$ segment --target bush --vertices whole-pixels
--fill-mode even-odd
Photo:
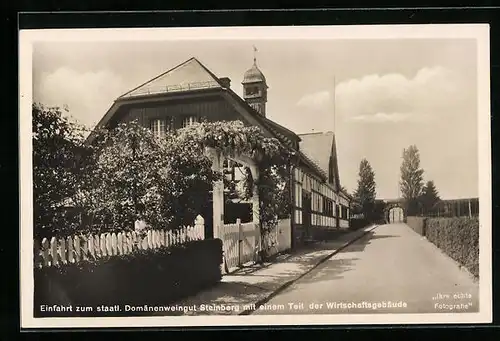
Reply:
[[[33,184],[33,198],[34,228],[33,233],[36,238],[41,238],[55,234],[60,235],[73,232],[76,225],[74,220],[67,216],[64,209],[68,199],[76,195],[79,184],[85,175],[78,161],[84,149],[82,145],[83,139],[79,126],[66,117],[62,110],[58,108],[46,107],[37,103],[32,103],[32,110]]]
[[[215,284],[221,279],[220,265],[222,261],[222,242],[219,238],[210,240],[195,241],[169,248],[141,250],[129,255],[104,257],[95,261],[85,261],[81,263],[34,269],[35,289],[34,305],[35,317],[64,316],[116,316],[147,315],[152,313],[133,313],[124,311],[125,304],[139,306],[147,305],[158,306],[170,304]],[[55,305],[72,305],[73,312],[40,312],[41,305]],[[97,307],[119,305],[122,310],[118,312],[99,312]],[[77,307],[92,307],[94,311],[85,313],[75,311]]]
[[[427,218],[425,225],[425,234],[428,240],[434,244],[450,257],[468,269],[475,277],[479,277],[479,222],[478,218],[458,217],[454,218]]]
[[[355,230],[363,228],[367,226],[368,226],[369,222],[368,219],[362,218],[354,218],[350,220],[350,229]]]

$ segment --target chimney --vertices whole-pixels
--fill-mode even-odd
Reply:
[[[222,77],[224,78],[220,78],[220,81],[223,87],[228,89],[230,88],[230,84],[231,82],[230,78],[226,77]]]

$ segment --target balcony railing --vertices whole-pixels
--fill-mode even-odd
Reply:
[[[130,92],[121,97],[133,97],[138,96],[158,94],[165,93],[178,92],[203,89],[216,88],[220,87],[220,84],[215,81],[207,81],[203,82],[194,82],[176,85],[152,86],[146,86]]]

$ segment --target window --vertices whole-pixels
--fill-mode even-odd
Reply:
[[[225,159],[223,162],[224,186],[224,190],[228,198],[235,202],[241,203],[249,200],[251,198],[247,198],[247,192],[245,186],[245,180],[249,170],[241,164],[236,162],[232,160]]]
[[[158,118],[150,120],[150,128],[154,135],[154,136],[159,137],[165,137],[165,133],[172,130],[173,128],[173,118],[171,117],[167,117],[165,118]]]
[[[344,213],[344,207],[341,203],[339,206],[339,217],[340,219],[344,219],[345,218]]]
[[[183,128],[186,127],[190,126],[198,122],[198,118],[195,116],[187,116],[183,118],[182,125]]]
[[[333,208],[334,204],[332,200],[326,197],[323,197],[324,216],[325,215],[329,217],[333,217]]]
[[[153,134],[155,137],[159,137],[161,138],[165,136],[166,128],[166,120],[164,119],[154,119],[150,121],[150,128],[153,133]]]
[[[258,87],[252,86],[254,87],[247,87],[246,90],[246,95],[254,95],[258,94],[259,90]]]
[[[348,207],[346,206],[342,206],[342,218],[346,219],[347,220],[349,219],[348,212]]]

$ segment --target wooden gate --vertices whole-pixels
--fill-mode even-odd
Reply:
[[[224,263],[224,271],[227,273],[241,267],[246,263],[255,261],[257,256],[257,249],[258,235],[255,224],[252,222],[242,224],[239,218],[235,224],[224,224],[220,232],[220,237],[223,241]]]

